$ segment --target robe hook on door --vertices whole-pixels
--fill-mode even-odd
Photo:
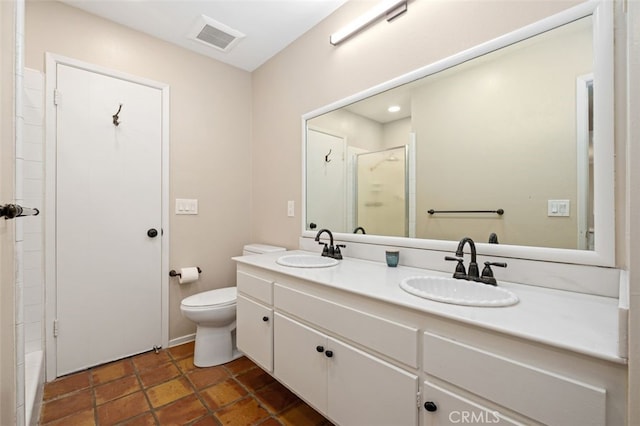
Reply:
[[[328,153],[325,156],[325,162],[327,163],[331,161],[331,159],[329,159],[329,155],[331,154],[332,150],[331,148]]]
[[[119,121],[119,114],[121,110],[123,104],[119,104],[119,108],[117,112],[112,116],[113,120],[113,124],[116,126],[119,126],[120,122]]]

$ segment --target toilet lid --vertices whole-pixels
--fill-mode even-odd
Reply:
[[[183,306],[192,307],[223,306],[224,306],[236,303],[237,293],[237,287],[228,287],[226,288],[216,289],[195,294],[184,299],[181,302]]]

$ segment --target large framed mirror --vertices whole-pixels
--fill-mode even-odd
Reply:
[[[467,235],[473,238],[483,254],[570,263],[614,266],[615,254],[613,102],[613,13],[611,1],[586,3],[307,114],[303,116],[305,212],[302,237],[313,237],[318,229],[330,228],[339,240],[450,251],[452,243]]]

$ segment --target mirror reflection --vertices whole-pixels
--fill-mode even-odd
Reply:
[[[325,114],[307,120],[306,160],[307,188],[306,230],[328,228],[336,232],[364,232],[368,234],[442,240],[456,240],[467,235],[477,241],[516,245],[592,250],[594,245],[593,218],[592,90],[593,78],[592,16],[588,16],[520,42]]]

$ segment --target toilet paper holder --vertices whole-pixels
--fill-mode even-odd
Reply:
[[[169,271],[169,276],[174,277],[181,277],[181,273],[176,271],[172,269],[172,270]],[[198,272],[199,274],[203,272],[202,271],[200,267],[197,267]]]

